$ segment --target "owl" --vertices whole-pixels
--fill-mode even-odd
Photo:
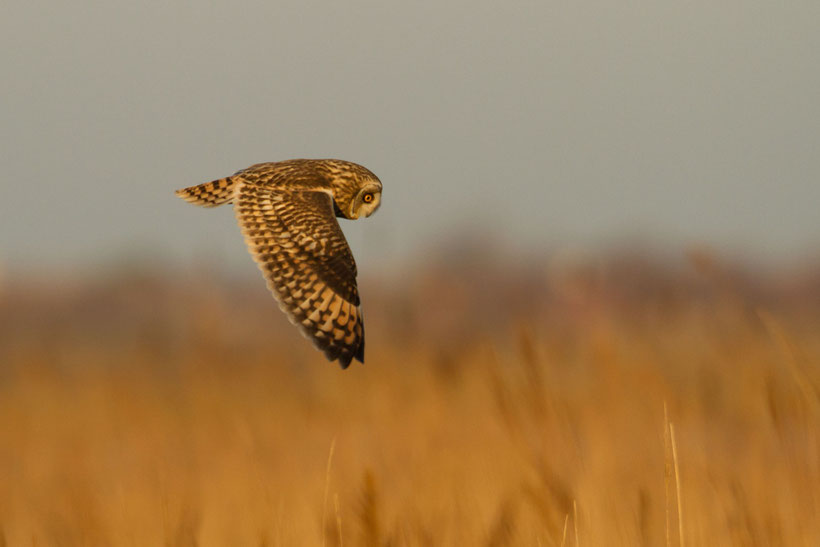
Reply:
[[[336,218],[356,219],[370,216],[381,204],[382,183],[370,170],[354,163],[338,160],[295,159],[286,161],[256,164],[225,178],[175,191],[176,195],[193,204],[209,208],[232,202],[238,223],[250,253],[264,275],[269,289],[289,319],[331,361],[337,360],[344,370],[354,358],[364,363],[364,325],[356,280],[357,270],[354,258]]]

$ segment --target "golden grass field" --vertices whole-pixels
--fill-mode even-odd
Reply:
[[[695,252],[686,266],[668,267],[634,256],[588,264],[522,266],[516,271],[466,256],[456,265],[430,265],[398,278],[361,280],[367,327],[367,362],[344,371],[326,362],[283,318],[260,281],[208,276],[206,268],[188,273],[112,273],[85,280],[8,278],[0,288],[0,545],[123,545],[448,546],[765,545],[820,546],[820,273],[810,271],[764,276],[717,264],[710,256]]]

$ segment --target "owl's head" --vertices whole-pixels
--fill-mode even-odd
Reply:
[[[350,207],[349,219],[355,219],[362,217],[369,217],[380,205],[382,187],[380,182],[377,178],[375,181],[367,184],[358,191],[353,198]]]
[[[348,162],[339,162],[341,169],[336,170],[333,174],[334,199],[337,215],[353,220],[363,217],[369,217],[380,205],[381,201],[382,183],[372,172],[362,166]]]

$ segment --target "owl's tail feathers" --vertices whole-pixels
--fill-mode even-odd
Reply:
[[[230,203],[233,199],[237,181],[236,177],[233,176],[174,191],[177,196],[192,204],[204,207],[215,207],[226,203]]]

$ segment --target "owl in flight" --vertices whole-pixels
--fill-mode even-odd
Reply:
[[[213,207],[228,203],[233,203],[237,220],[250,252],[266,279],[268,288],[290,320],[332,361],[337,360],[342,368],[347,368],[354,357],[364,363],[364,327],[356,281],[357,269],[352,253],[335,216],[353,220],[371,215],[380,205],[382,185],[379,179],[367,169],[354,163],[334,159],[320,160],[297,159],[279,162],[256,164],[225,178],[175,191],[176,195],[195,205]]]

